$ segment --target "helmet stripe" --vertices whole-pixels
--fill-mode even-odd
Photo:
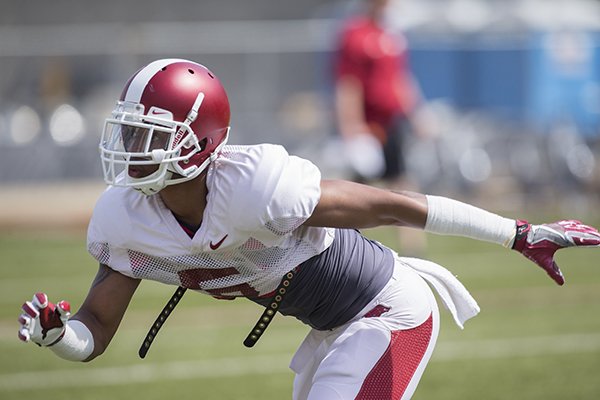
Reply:
[[[140,103],[142,95],[148,83],[154,76],[154,75],[164,67],[177,62],[189,62],[188,60],[180,59],[161,59],[163,60],[158,60],[151,63],[137,73],[135,77],[134,77],[126,90],[123,101],[130,101],[136,103]]]

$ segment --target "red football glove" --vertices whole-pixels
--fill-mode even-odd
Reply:
[[[548,224],[537,225],[533,225],[523,220],[518,220],[516,237],[512,248],[522,254],[545,270],[550,277],[559,285],[563,285],[565,281],[562,273],[553,258],[556,251],[562,248],[577,246],[591,247],[594,246],[600,246],[600,234],[597,229],[583,224],[579,221],[573,220],[566,220]]]
[[[18,334],[19,339],[25,342],[32,341],[41,346],[50,346],[56,343],[63,337],[66,323],[70,316],[70,304],[64,300],[55,305],[48,301],[48,296],[44,293],[36,293],[31,302],[25,302],[22,307],[23,312],[19,318],[20,328]]]

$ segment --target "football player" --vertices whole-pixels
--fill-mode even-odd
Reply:
[[[520,252],[539,266],[560,286],[565,280],[553,257],[556,250],[569,246],[600,246],[599,231],[574,220],[538,225],[521,220],[515,221],[448,198],[412,193],[398,193],[346,181],[322,179],[319,169],[310,161],[290,155],[279,145],[226,146],[230,128],[230,109],[226,93],[218,77],[199,63],[178,59],[161,59],[144,66],[129,79],[111,116],[106,121],[100,145],[104,177],[109,186],[98,200],[88,229],[88,250],[99,263],[99,270],[80,309],[71,318],[69,302],[52,303],[42,292],[23,304],[18,337],[48,348],[65,360],[90,361],[105,352],[141,279],[149,279],[222,298],[244,297],[266,307],[265,318],[257,323],[256,333],[248,338],[254,342],[275,312],[291,315],[313,328],[292,358],[290,368],[296,373],[292,398],[317,400],[350,399],[407,399],[412,396],[434,348],[439,328],[438,307],[430,286],[436,290],[459,326],[479,312],[477,304],[462,284],[445,268],[422,259],[402,258],[392,250],[361,235],[358,229],[386,225],[418,227],[433,233],[463,236],[496,243]]]

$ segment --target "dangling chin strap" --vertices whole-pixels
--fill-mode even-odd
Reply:
[[[297,267],[284,275],[268,305],[246,338],[243,343],[247,347],[253,347],[260,338],[276,314],[293,278],[297,271]],[[153,324],[146,336],[138,352],[140,358],[144,359],[148,351],[157,334],[185,293],[187,289],[183,287],[178,287]]]
[[[262,314],[244,341],[243,345],[250,348],[255,345],[269,325],[277,312],[290,285],[291,281],[294,277],[297,269],[294,270],[290,271],[284,275],[270,302],[266,307]]]
[[[140,358],[144,359],[150,347],[158,332],[161,328],[165,322],[168,317],[174,309],[181,299],[185,293],[187,289],[183,287],[178,287],[155,321],[146,336],[138,352]]]

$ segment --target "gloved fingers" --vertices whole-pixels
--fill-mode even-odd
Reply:
[[[70,305],[67,301],[62,301],[55,305],[48,300],[48,296],[44,293],[38,292],[33,297],[31,301],[26,301],[22,306],[23,311],[18,319],[20,325],[18,332],[19,339],[25,342],[31,341],[41,346],[46,346],[55,342],[64,333],[66,324],[71,314]]]
[[[47,307],[49,303],[48,298],[46,294],[41,292],[37,292],[33,297],[32,302],[38,309],[39,310]]]
[[[21,314],[18,319],[19,324],[23,327],[28,328],[31,326],[31,317],[27,314]]]
[[[22,310],[28,315],[32,318],[38,318],[40,313],[39,312],[37,307],[32,304],[32,302],[26,301],[22,306]]]
[[[563,220],[556,222],[558,224],[562,226],[571,226],[582,225],[582,222],[579,220],[572,219],[570,220]]]
[[[29,342],[31,339],[30,333],[28,329],[26,328],[21,328],[20,330],[19,328],[18,335],[19,339],[24,342]]]
[[[65,325],[71,314],[70,311],[70,303],[66,301],[63,300],[56,304],[56,311],[59,315],[61,321],[62,321]]]
[[[566,236],[573,241],[574,246],[582,246],[589,247],[600,246],[600,232],[594,227],[584,224],[577,220],[568,220],[564,221],[559,221],[557,224],[563,228]]]
[[[557,265],[555,261],[552,261],[552,264],[549,266],[544,268],[549,276],[560,286],[564,285],[565,281],[564,277],[558,265]]]
[[[537,265],[543,269],[552,280],[560,286],[564,285],[565,281],[563,274],[556,262],[554,261],[553,257],[555,250],[550,253],[529,252],[527,251],[523,254]]]
[[[33,323],[32,318],[29,314],[24,313],[19,316],[18,321],[20,325],[19,329],[18,334],[19,339],[25,342],[30,341],[31,337],[31,331]]]

